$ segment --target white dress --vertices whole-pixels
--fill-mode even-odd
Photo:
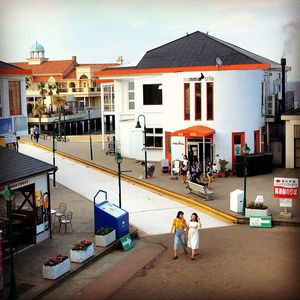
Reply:
[[[190,247],[192,249],[199,249],[199,233],[200,225],[199,223],[194,221],[190,221],[188,225],[189,229],[188,234],[188,247]]]

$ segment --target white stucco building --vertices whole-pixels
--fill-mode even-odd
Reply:
[[[147,52],[136,66],[115,68],[110,68],[96,73],[100,79],[114,79],[116,124],[116,140],[120,142],[122,156],[143,160],[144,155],[143,150],[144,137],[141,129],[135,128],[139,114],[144,114],[146,121],[147,144],[148,160],[158,161],[164,158],[181,160],[183,153],[201,161],[225,159],[229,162],[229,168],[234,168],[235,157],[241,154],[241,148],[246,142],[253,152],[264,152],[267,134],[265,124],[266,110],[275,104],[268,102],[269,97],[276,94],[280,101],[281,65],[277,63],[198,31]],[[139,118],[143,128],[143,118]]]

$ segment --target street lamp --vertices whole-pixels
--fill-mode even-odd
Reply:
[[[9,221],[9,230],[10,250],[10,288],[9,299],[17,299],[16,283],[14,266],[13,247],[12,225],[12,214],[11,209],[12,211],[11,205],[11,201],[12,201],[11,197],[15,195],[15,191],[13,191],[9,188],[4,192],[4,196],[7,203],[7,214]]]
[[[88,118],[89,133],[90,149],[90,159],[93,160],[93,153],[92,144],[91,129],[90,116],[90,112],[91,108],[87,108],[88,114],[88,116],[89,120]]]
[[[244,148],[243,146],[242,150],[244,153],[244,191],[243,208],[243,213],[245,216],[246,200],[246,186],[247,170],[247,157],[250,151],[250,149],[247,145],[247,143],[245,143]]]
[[[53,141],[52,149],[53,155],[53,166],[55,166],[55,150],[56,152],[55,145],[55,123],[58,123],[59,125],[59,120],[55,119],[54,121],[53,119],[53,133],[52,131],[53,135],[52,137]],[[56,185],[56,180],[55,175],[56,177],[55,171],[54,169],[53,174],[53,184],[54,188]]]
[[[117,152],[114,158],[115,160],[118,165],[118,176],[119,192],[119,206],[121,209],[121,164],[123,160],[123,158],[119,152]]]
[[[146,141],[146,119],[144,115],[142,114],[141,113],[138,117],[136,126],[134,127],[137,128],[142,128],[140,122],[139,123],[139,118],[142,117],[144,118],[144,143],[145,159],[145,179],[147,179],[147,158]]]

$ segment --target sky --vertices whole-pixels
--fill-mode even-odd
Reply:
[[[44,46],[46,57],[52,60],[69,59],[75,54],[79,63],[95,63],[114,62],[118,56],[122,55],[126,63],[132,62],[141,57],[147,51],[198,30],[209,34],[280,63],[281,56],[287,57],[287,64],[292,67],[292,71],[288,74],[288,81],[300,80],[300,0],[165,0],[111,0],[107,1],[95,0],[0,0],[0,60],[7,62],[25,61],[29,54],[30,47],[37,41]]]

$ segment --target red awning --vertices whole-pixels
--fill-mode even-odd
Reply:
[[[215,130],[205,126],[193,126],[191,127],[187,127],[189,128],[179,130],[172,133],[171,136],[177,136],[194,137],[207,137],[213,135],[215,132]]]

